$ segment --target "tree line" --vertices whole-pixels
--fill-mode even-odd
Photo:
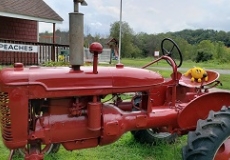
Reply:
[[[183,55],[183,60],[190,60],[194,61],[198,63],[203,61],[216,60],[221,63],[230,62],[230,32],[220,31],[209,29],[206,30],[202,29],[192,30],[186,29],[181,31],[175,32],[171,32],[155,34],[149,34],[142,32],[136,34],[127,22],[122,22],[122,27],[121,56],[129,58],[141,58],[146,57],[153,56],[155,51],[160,51],[160,45],[162,40],[167,37],[173,39],[178,45]],[[110,28],[110,35],[103,37],[100,34],[92,35],[91,34],[85,35],[85,47],[89,47],[91,43],[96,41],[101,43],[105,47],[110,47],[106,45],[108,41],[113,38],[119,40],[119,31],[120,29],[119,22],[114,22]],[[62,44],[68,44],[68,38],[69,34],[68,31],[63,31],[57,30],[55,34],[59,39],[57,38],[56,42]],[[40,37],[43,37],[52,33],[44,32],[46,33],[40,33]]]

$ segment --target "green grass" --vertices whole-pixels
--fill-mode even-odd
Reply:
[[[162,144],[155,146],[144,144],[137,143],[129,132],[125,133],[119,140],[114,143],[109,145],[86,149],[71,151],[73,152],[67,151],[62,147],[61,147],[60,151],[56,154],[46,156],[44,160],[66,160],[64,159],[73,160],[79,159],[84,160],[170,160],[181,160],[181,150],[182,146],[186,144],[186,140],[187,136],[185,136],[178,138],[175,144]],[[206,63],[201,63],[197,64],[191,61],[187,61],[181,66],[184,68],[190,68],[196,66],[203,67],[207,69],[223,69],[230,70],[230,64],[218,64],[218,62]],[[144,66],[152,60],[151,58],[147,58],[143,59],[122,59],[121,61],[125,66],[140,67]],[[168,70],[157,69],[157,67],[170,67],[166,62],[162,61],[152,65],[154,67],[150,68],[150,69],[160,73],[165,77],[169,77],[172,71]],[[229,81],[230,79],[230,75],[221,74],[219,80],[222,82],[223,86],[219,86],[219,88],[226,89],[230,89],[230,85]],[[0,140],[0,159],[8,159],[9,151],[4,146]],[[113,60],[112,67],[118,62],[114,61]],[[14,158],[14,160],[21,160],[24,158]],[[103,64],[104,66],[108,66],[108,64]]]
[[[2,141],[0,139],[0,151],[1,155],[0,153],[0,159],[2,160],[6,160],[7,159],[9,155],[9,151],[4,145]]]
[[[96,148],[86,149],[71,152],[71,154],[71,156],[67,159],[72,160],[78,159],[85,160],[165,160],[172,159],[173,156],[175,160],[181,159],[180,148],[181,143],[179,140],[173,145],[164,145],[152,146],[145,144],[136,143],[130,133],[126,133],[126,134],[122,136],[119,140],[114,143],[110,145],[97,147]],[[66,155],[70,155],[67,151],[61,150],[62,151],[54,156],[58,159],[65,159]],[[48,160],[50,157],[54,158],[52,156],[48,156],[47,158]],[[168,151],[167,153],[164,151]],[[161,155],[161,157],[158,156]]]
[[[224,74],[220,74],[220,78],[219,79],[222,84],[222,86],[219,85],[217,88],[230,90],[230,85],[229,81],[230,79],[230,75]]]
[[[185,144],[186,140],[186,136],[181,137],[177,139],[177,141],[173,144],[160,144],[156,146],[152,146],[147,144],[141,144],[136,142],[132,136],[130,132],[124,134],[119,140],[112,144],[104,146],[100,146],[93,148],[84,149],[72,151],[73,152],[67,151],[62,147],[61,148],[58,153],[54,154],[47,155],[45,156],[45,160],[74,160],[78,159],[85,160],[170,160],[180,160],[181,158],[181,147]],[[1,156],[0,154],[0,159],[7,159],[7,158],[9,151],[1,145],[0,146]],[[23,160],[23,158],[15,157],[14,156],[13,160]]]
[[[182,68],[190,68],[194,66],[201,67],[208,69],[223,69],[230,70],[230,65],[227,63],[220,63],[216,61],[210,61],[206,62],[196,63],[192,61],[184,61],[181,67]],[[149,58],[135,59],[129,59],[127,58],[121,59],[121,63],[125,65],[126,66],[141,67],[154,60],[153,58],[147,57]],[[169,67],[168,63],[165,61],[163,60],[156,63],[151,66],[158,67]],[[117,61],[112,61],[112,63],[113,65],[117,63]]]

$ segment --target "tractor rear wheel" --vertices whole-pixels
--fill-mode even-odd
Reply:
[[[159,132],[159,130],[157,129],[145,129],[147,130],[143,130],[131,131],[131,132],[137,142],[144,143],[153,144],[151,145],[156,145],[160,143],[171,143],[175,142],[176,137],[177,139],[177,134],[172,134],[168,132]]]
[[[192,132],[189,132],[187,145],[183,147],[182,151],[183,153],[183,160],[217,160],[229,160],[230,158],[230,108],[228,108],[224,106],[219,112],[210,111],[208,118],[205,120],[200,120],[198,121],[196,130]]]

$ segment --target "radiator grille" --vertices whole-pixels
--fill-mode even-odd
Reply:
[[[12,141],[13,139],[12,134],[11,117],[10,109],[8,105],[9,103],[9,99],[8,94],[4,92],[0,92],[0,104],[1,120],[2,136],[6,141]]]

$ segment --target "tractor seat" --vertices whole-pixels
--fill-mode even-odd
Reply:
[[[200,86],[202,82],[197,82],[196,79],[193,83],[191,80],[191,75],[188,76],[182,75],[179,81],[179,84],[183,86],[190,87],[200,87]],[[208,85],[216,81],[219,77],[219,73],[215,71],[211,70],[206,70],[208,77],[208,81],[204,81],[203,79],[203,86]]]

